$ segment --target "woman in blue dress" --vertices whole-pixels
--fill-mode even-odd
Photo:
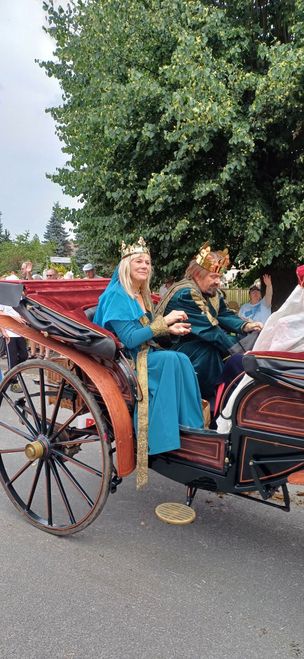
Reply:
[[[156,337],[170,334],[180,336],[189,333],[191,328],[183,311],[173,311],[165,317],[154,317],[150,290],[151,262],[149,251],[144,241],[141,237],[136,245],[122,245],[122,258],[105,292],[100,296],[94,322],[115,333],[131,354],[136,365],[137,375],[142,394],[142,401],[138,402],[134,416],[134,424],[137,437],[137,486],[141,488],[147,481],[148,454],[152,455],[180,448],[180,425],[198,429],[203,429],[202,403],[197,379],[189,358],[182,353],[161,349],[154,340]]]

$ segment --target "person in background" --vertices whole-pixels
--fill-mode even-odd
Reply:
[[[238,334],[243,332],[260,331],[262,327],[262,323],[243,321],[233,311],[229,309],[220,290],[222,274],[229,265],[228,249],[212,252],[208,242],[203,244],[198,253],[190,262],[186,271],[185,278],[179,282],[174,283],[157,307],[156,311],[162,315],[170,313],[173,309],[183,309],[187,315],[188,320],[191,324],[191,331],[188,335],[179,337],[172,345],[172,349],[186,354],[191,361],[198,378],[202,398],[210,401],[214,398],[217,386],[221,381],[225,358],[229,357],[229,350],[239,339]],[[242,363],[238,355],[236,369],[242,371]]]
[[[25,279],[30,280],[33,278],[32,271],[33,266],[31,261],[26,261],[22,263],[21,268],[22,279]]]
[[[159,290],[159,295],[161,298],[165,295],[169,288],[173,285],[174,281],[173,277],[169,277],[171,278],[166,279],[162,285]]]
[[[38,274],[32,274],[33,265],[31,261],[26,261],[22,263],[21,268],[22,279],[31,280],[43,280],[42,276]],[[28,359],[32,359],[41,357],[44,358],[44,348],[37,343],[33,341],[29,340],[28,343]]]
[[[15,271],[11,271],[11,273],[3,278],[6,280],[19,280],[19,278],[16,274]]]
[[[249,290],[249,301],[241,306],[238,315],[244,320],[255,321],[259,321],[264,324],[271,314],[272,294],[273,292],[271,276],[265,273],[262,278],[266,288],[265,296],[262,298],[261,290],[259,286],[255,285],[251,286]]]
[[[2,328],[1,331],[6,341],[6,347],[8,366],[8,370],[12,369],[13,367],[22,362],[27,360],[28,354],[26,340],[21,336],[10,330]],[[17,312],[10,306],[0,304],[0,313],[10,316],[23,324],[25,322]],[[12,382],[10,389],[13,393],[22,393],[23,390],[16,377]],[[6,277],[7,281],[12,278]]]
[[[50,268],[45,271],[45,278],[48,280],[57,280],[58,278],[58,271],[54,268]]]
[[[70,271],[72,270],[68,271],[64,274],[63,279],[68,280],[72,280],[74,279],[74,275],[72,271]]]
[[[49,268],[44,271],[44,276],[47,281],[53,280],[57,280],[58,278],[58,271],[54,268]],[[49,348],[45,348],[41,346],[40,353],[40,357],[43,358],[49,358],[50,353],[50,349]]]
[[[96,274],[96,270],[94,265],[92,263],[88,263],[83,266],[84,278],[85,279],[99,279],[100,277]]]

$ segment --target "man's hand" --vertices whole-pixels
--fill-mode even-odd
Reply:
[[[182,322],[177,322],[175,323],[170,325],[168,328],[169,333],[178,336],[183,336],[190,333],[191,331],[191,325],[190,323]]]
[[[249,321],[242,327],[242,331],[246,333],[253,331],[261,331],[261,330],[263,327],[263,323],[256,321]]]

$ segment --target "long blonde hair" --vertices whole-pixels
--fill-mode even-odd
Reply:
[[[140,254],[136,253],[129,256],[123,258],[120,262],[118,272],[119,279],[121,284],[132,299],[137,299],[132,289],[131,269],[130,267],[131,261],[138,257]],[[141,285],[140,289],[141,293],[145,306],[148,311],[152,311],[153,307],[150,288],[150,282],[152,274],[152,267],[146,281]]]

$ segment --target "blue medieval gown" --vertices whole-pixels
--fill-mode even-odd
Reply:
[[[202,429],[203,423],[201,398],[197,379],[189,358],[183,354],[159,348],[149,345],[147,355],[148,393],[148,451],[149,455],[174,450],[180,448],[180,437],[179,426],[183,426]],[[116,272],[105,292],[100,296],[98,306],[94,318],[94,322],[115,333],[131,354],[136,364],[142,345],[154,338],[154,334],[150,326],[152,314],[144,312],[137,300],[129,296],[119,281]],[[138,422],[137,406],[134,415],[134,427],[137,434]],[[143,327],[142,320],[146,316],[145,320],[147,325]]]

